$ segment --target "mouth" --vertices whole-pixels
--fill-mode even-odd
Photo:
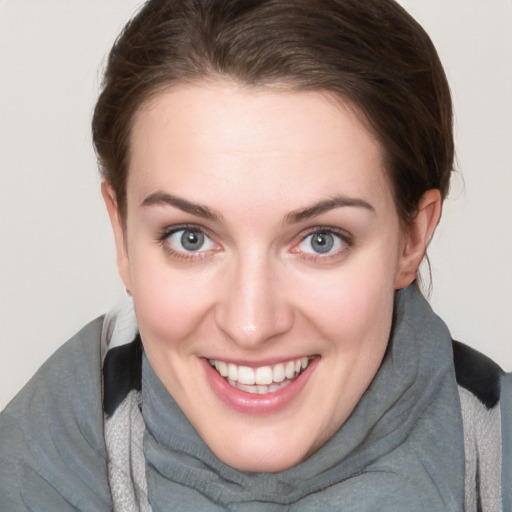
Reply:
[[[245,366],[214,359],[209,359],[209,363],[224,380],[232,387],[244,392],[256,395],[263,395],[275,393],[285,388],[291,384],[305,371],[313,357],[304,357],[275,364],[255,367]]]

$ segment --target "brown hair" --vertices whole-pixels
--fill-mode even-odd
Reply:
[[[356,106],[363,114],[383,147],[399,217],[405,222],[414,216],[420,199],[426,190],[436,188],[445,197],[453,164],[452,105],[447,80],[433,44],[421,26],[394,0],[150,0],[126,26],[111,50],[105,72],[103,86],[93,117],[93,139],[104,178],[114,187],[122,217],[126,215],[126,185],[129,162],[129,141],[133,117],[138,108],[158,91],[178,83],[221,77],[249,86],[284,86],[291,90],[322,90],[332,92]]]

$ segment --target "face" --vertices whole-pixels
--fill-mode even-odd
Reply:
[[[411,243],[401,229],[383,163],[380,146],[352,109],[322,92],[287,92],[247,89],[221,82],[173,89],[160,94],[137,113],[132,131],[125,232],[121,225],[112,191],[104,184],[104,193],[116,234],[120,272],[126,287],[132,294],[144,347],[153,369],[205,442],[221,460],[236,468],[251,471],[280,471],[301,462],[326,442],[347,419],[379,368],[389,337],[395,288],[406,286],[414,277],[416,263],[410,259]]]

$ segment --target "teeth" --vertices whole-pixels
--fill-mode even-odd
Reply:
[[[286,378],[284,365],[280,363],[281,364],[277,364],[274,368],[272,380],[277,383],[282,382]]]
[[[233,381],[237,381],[238,379],[238,368],[236,365],[232,364],[228,364],[228,378]]]
[[[228,383],[232,386],[248,393],[255,394],[262,394],[273,393],[289,385],[292,382],[288,380],[281,383],[275,384],[271,384],[270,386],[264,385],[250,385],[240,384],[239,382],[228,380]]]
[[[216,361],[215,363],[215,367],[222,377],[226,377],[228,374],[228,370],[227,365],[225,362],[221,361]]]
[[[238,366],[238,381],[240,384],[251,385],[255,384],[255,373],[253,369],[249,367],[244,366],[240,366],[239,368]]]
[[[285,374],[286,378],[290,379],[293,378],[293,377],[295,373],[295,363],[292,361],[291,361],[287,363],[285,369]]]
[[[260,367],[256,369],[255,374],[255,382],[259,385],[270,385],[273,381],[273,372],[271,366],[263,366],[265,367]]]
[[[303,358],[289,361],[285,363],[279,363],[273,366],[264,366],[256,368],[252,368],[247,366],[239,366],[219,360],[209,360],[210,364],[214,367],[222,377],[227,377],[228,382],[238,388],[251,393],[258,393],[260,394],[277,391],[291,382],[288,382],[296,377],[308,366],[310,360],[307,356]]]

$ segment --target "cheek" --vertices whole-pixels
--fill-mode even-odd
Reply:
[[[316,307],[310,309],[310,319],[322,333],[323,337],[333,342],[332,349],[338,352],[351,353],[355,356],[363,351],[385,345],[388,338],[393,306],[394,291],[392,285],[386,288],[365,286],[359,281],[351,286],[347,283],[339,288],[332,288],[325,293],[322,300],[312,297]]]
[[[391,244],[387,246],[380,245],[354,255],[353,259],[348,258],[344,265],[327,273],[323,279],[309,279],[301,284],[301,290],[297,291],[297,296],[307,297],[307,301],[302,302],[302,308],[329,339],[361,342],[365,339],[377,343],[387,338],[392,313],[394,297],[394,279],[398,258],[398,250]]]
[[[165,262],[141,256],[141,258],[131,258],[132,294],[141,333],[146,334],[145,339],[159,341],[165,344],[185,339],[199,328],[209,312],[209,299],[214,283],[210,276],[199,273],[192,273],[185,270],[174,270]]]

